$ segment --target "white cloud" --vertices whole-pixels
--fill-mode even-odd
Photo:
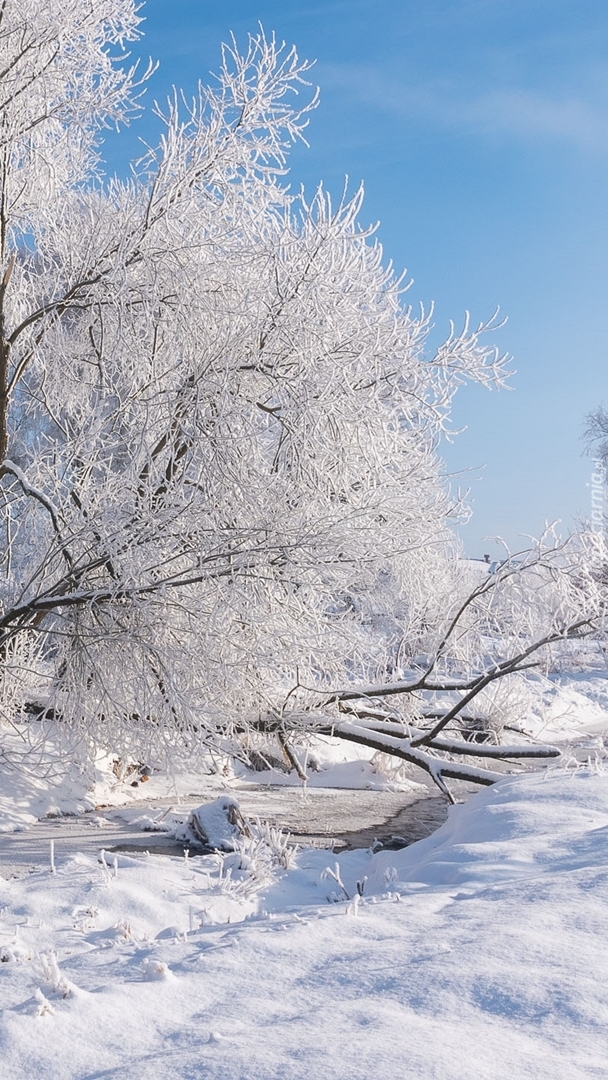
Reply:
[[[597,101],[575,96],[514,87],[495,88],[486,91],[466,85],[463,79],[449,78],[407,83],[393,73],[381,71],[377,66],[345,66],[327,68],[323,74],[323,85],[344,91],[360,103],[400,117],[447,128],[459,128],[478,135],[500,134],[527,141],[538,138],[570,142],[582,149],[602,152],[608,149],[608,95],[596,93]]]
[[[452,104],[451,119],[481,130],[502,132],[522,138],[543,137],[570,141],[591,149],[608,149],[608,112],[601,112],[588,102],[580,99],[556,99],[532,91],[503,89],[457,104]]]

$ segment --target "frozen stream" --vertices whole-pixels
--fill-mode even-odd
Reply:
[[[145,788],[141,786],[130,802],[120,807],[103,805],[80,815],[43,818],[23,831],[0,833],[0,877],[26,876],[33,868],[49,865],[52,840],[56,863],[80,851],[95,856],[103,849],[111,853],[121,850],[177,857],[183,857],[183,846],[163,829],[164,818],[169,816],[174,827],[177,817],[185,821],[189,811],[226,793],[237,799],[246,818],[264,821],[289,832],[298,845],[332,848],[369,848],[375,840],[390,845],[394,836],[396,846],[408,845],[427,836],[441,825],[447,816],[448,803],[434,785],[421,776],[419,783],[404,791],[312,786],[305,789],[298,785],[253,783],[246,781],[227,782],[217,775],[195,780],[188,794],[166,796],[166,787],[144,799]],[[452,781],[450,787],[458,801],[464,801],[477,789],[475,785]],[[569,757],[586,760],[590,751],[585,739],[569,745]],[[505,770],[510,766],[497,764]]]
[[[300,787],[248,785],[229,792],[236,797],[246,817],[264,820],[289,831],[298,844],[340,848],[370,846],[375,839],[385,842],[398,835],[409,844],[427,835],[443,822],[447,814],[447,802],[441,795],[419,789],[415,793],[349,789],[313,788],[303,791]],[[217,791],[176,800],[159,798],[132,802],[125,808],[101,808],[78,816],[43,819],[25,831],[0,834],[0,874],[5,877],[26,875],[33,867],[49,865],[51,839],[54,843],[55,863],[60,866],[61,860],[79,851],[95,855],[103,847],[106,851],[127,850],[177,856],[182,854],[183,847],[161,831],[144,831],[134,819],[141,815],[160,820],[167,811],[179,812],[186,818],[189,810],[217,796]]]

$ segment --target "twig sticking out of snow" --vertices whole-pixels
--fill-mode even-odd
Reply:
[[[37,1003],[34,1014],[39,1017],[50,1014],[53,1014],[55,1010],[40,988],[37,988],[34,994],[34,997]]]
[[[40,957],[45,981],[54,993],[65,999],[71,995],[74,989],[73,985],[60,970],[55,951],[47,953],[42,953]]]
[[[166,981],[174,978],[173,974],[166,963],[158,960],[147,958],[143,964],[143,981]]]
[[[321,876],[321,880],[326,880],[328,877],[335,881],[344,894],[344,898],[349,901],[351,898],[345,887],[341,878],[339,865],[336,861],[333,871],[330,867],[327,867]],[[335,898],[336,900],[340,899],[334,895],[336,894],[331,894],[328,900]]]
[[[354,896],[352,901],[347,907],[345,911],[345,915],[351,915],[355,917],[358,915],[358,911],[361,898],[361,895],[358,891]]]

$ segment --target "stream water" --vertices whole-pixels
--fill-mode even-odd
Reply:
[[[376,841],[393,846],[403,846],[427,836],[446,819],[448,805],[441,793],[401,792],[320,788],[304,790],[299,787],[248,785],[231,792],[237,799],[245,818],[266,821],[289,832],[296,843],[305,846],[320,846],[340,850],[347,848],[369,847]],[[159,821],[169,811],[187,817],[188,812],[211,797],[202,793],[177,802],[167,799],[132,801],[127,808],[101,808],[78,816],[49,818],[40,821],[25,831],[0,835],[0,876],[24,876],[35,868],[50,864],[51,843],[56,864],[79,851],[97,855],[102,848],[108,851],[147,851],[156,855],[182,856],[184,847],[161,831],[142,831],[137,812]]]

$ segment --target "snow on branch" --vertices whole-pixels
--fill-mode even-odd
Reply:
[[[564,641],[600,632],[605,589],[587,551],[543,541],[535,554],[510,556],[490,574],[459,559],[451,529],[455,512],[438,453],[456,390],[466,380],[497,387],[507,378],[508,359],[489,341],[501,324],[495,319],[454,329],[437,349],[429,347],[430,315],[404,306],[404,281],[386,261],[372,229],[361,226],[362,188],[333,200],[323,188],[294,194],[285,178],[289,145],[303,136],[318,94],[309,86],[310,64],[264,30],[224,47],[218,77],[191,100],[177,92],[159,110],[164,130],[124,182],[97,176],[98,143],[103,125],[123,123],[139,109],[140,76],[118,53],[140,30],[133,0],[5,0],[0,28],[0,99],[5,105],[0,186],[0,705],[7,712],[33,700],[25,663],[9,665],[11,655],[44,657],[50,707],[87,740],[188,754],[202,744],[242,752],[248,734],[265,728],[283,740],[284,756],[298,768],[298,736],[327,721],[346,738],[375,739],[436,777],[493,775],[465,764],[465,715]],[[372,725],[339,712],[349,702],[389,713]]]

